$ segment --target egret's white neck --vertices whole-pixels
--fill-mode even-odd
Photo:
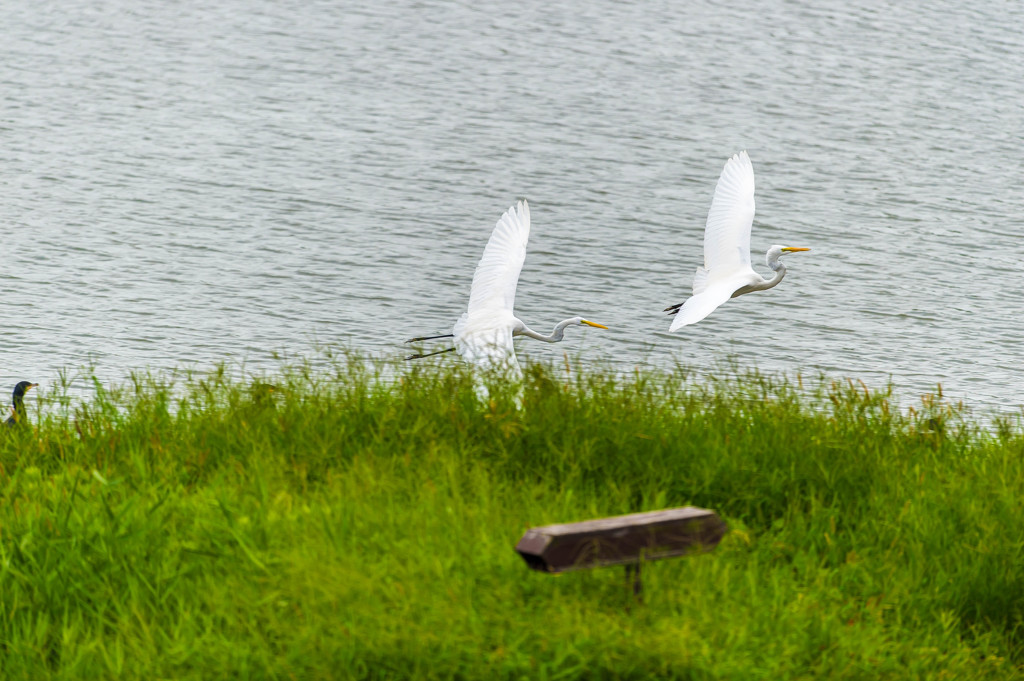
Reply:
[[[780,283],[786,274],[786,266],[777,259],[768,263],[769,267],[774,271],[774,276],[750,287],[750,290],[755,291],[766,290],[772,288]]]
[[[577,318],[570,318],[557,323],[549,336],[545,336],[534,331],[524,324],[519,328],[513,331],[513,336],[521,335],[536,339],[540,341],[552,343],[562,341],[564,336],[564,331],[566,327],[576,322]]]

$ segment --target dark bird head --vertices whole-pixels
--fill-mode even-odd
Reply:
[[[27,391],[33,387],[39,386],[38,384],[27,381],[20,381],[15,387],[13,391],[12,400],[15,405],[23,401],[23,399]]]
[[[13,408],[13,412],[6,422],[6,426],[12,426],[17,424],[19,420],[25,416],[24,397],[27,391],[39,384],[26,381],[21,381],[14,387],[12,398]]]

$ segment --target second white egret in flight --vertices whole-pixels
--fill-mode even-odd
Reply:
[[[527,201],[520,201],[517,206],[511,207],[497,222],[474,273],[468,309],[455,323],[453,333],[411,339],[407,342],[453,337],[454,347],[433,353],[413,355],[406,359],[413,359],[455,350],[468,361],[483,368],[505,370],[513,379],[521,378],[521,372],[515,355],[513,337],[524,336],[551,343],[562,341],[566,326],[583,325],[604,329],[608,327],[577,316],[558,322],[549,336],[535,332],[513,314],[513,308],[518,279],[524,262],[530,229],[530,213]]]
[[[670,315],[676,315],[668,331],[673,332],[684,326],[700,321],[731,298],[751,292],[769,289],[777,285],[785,277],[786,267],[778,259],[786,253],[809,251],[809,248],[774,245],[766,252],[766,264],[776,274],[767,280],[752,269],[750,257],[750,236],[755,209],[753,168],[745,150],[727,160],[719,179],[706,222],[704,241],[704,265],[697,268],[693,283],[693,295],[683,303],[666,308]]]

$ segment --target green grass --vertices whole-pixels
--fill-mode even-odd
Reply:
[[[889,395],[852,382],[789,379],[732,369],[697,381],[684,371],[618,376],[610,371],[531,366],[520,398],[496,384],[487,406],[476,400],[472,378],[457,368],[414,366],[376,368],[344,358],[323,368],[295,365],[268,385],[232,378],[225,370],[197,377],[142,376],[78,405],[54,392],[32,416],[30,426],[0,434],[0,678],[555,679],[998,679],[1024,675],[1024,433],[1018,421],[998,420],[982,430],[965,411],[928,396],[916,409],[896,409]],[[715,509],[732,528],[714,553],[652,563],[644,568],[644,603],[633,603],[621,567],[552,576],[530,571],[512,549],[526,527],[691,504]]]

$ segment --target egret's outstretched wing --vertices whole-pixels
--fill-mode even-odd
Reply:
[[[717,280],[728,278],[738,271],[750,269],[750,233],[755,210],[754,197],[754,176],[751,163],[746,152],[742,151],[727,160],[719,179],[706,223],[704,243],[704,267],[707,271],[707,282],[699,282],[699,273],[694,285],[695,291],[699,288],[698,283],[710,285]]]
[[[496,224],[474,273],[468,310],[471,317],[481,313],[503,310],[512,313],[518,279],[524,262],[530,229],[530,216],[528,202],[521,201],[503,214]]]
[[[682,327],[701,321],[718,307],[729,300],[733,293],[746,281],[738,276],[733,278],[711,283],[700,293],[692,296],[684,303],[675,316],[669,330],[673,332]]]

